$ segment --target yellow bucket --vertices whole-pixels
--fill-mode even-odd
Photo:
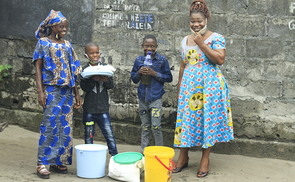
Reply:
[[[173,149],[168,147],[160,146],[149,146],[144,149],[145,162],[144,167],[145,172],[144,179],[145,182],[171,182],[172,170],[174,166],[173,160],[174,154],[175,154]]]

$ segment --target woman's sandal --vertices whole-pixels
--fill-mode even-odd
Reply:
[[[50,178],[50,174],[52,174],[46,169],[45,165],[37,165],[37,169],[36,167],[37,172],[37,176],[43,179],[49,179]]]
[[[181,167],[175,167],[172,171],[172,173],[178,173],[182,171],[184,169],[188,167],[189,158],[188,158],[186,163]]]
[[[197,176],[197,178],[203,178],[207,176],[209,172],[210,171],[204,172],[198,171]]]
[[[67,174],[68,173],[67,166],[61,165],[50,165],[49,171],[50,169],[50,171],[62,174]]]
[[[172,171],[172,173],[179,173],[180,172],[184,169],[188,167],[188,162],[187,162],[181,167],[175,167]]]

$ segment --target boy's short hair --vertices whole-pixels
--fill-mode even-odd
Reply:
[[[153,39],[156,43],[157,41],[157,40],[155,36],[151,34],[147,34],[149,35],[145,35],[144,39],[143,37],[143,42],[147,39]]]
[[[88,49],[90,47],[99,47],[97,43],[91,42],[89,43],[88,43],[84,46],[84,50],[86,54]]]

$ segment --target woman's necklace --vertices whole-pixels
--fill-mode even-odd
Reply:
[[[63,41],[62,38],[58,36],[60,35],[56,34],[55,37],[52,33],[49,37],[50,40],[55,43],[64,43],[64,39]]]

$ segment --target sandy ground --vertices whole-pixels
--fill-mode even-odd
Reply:
[[[261,158],[257,158],[234,155],[211,154],[210,162],[210,173],[205,179],[198,179],[195,177],[198,165],[198,162],[201,154],[200,151],[190,152],[190,159],[189,168],[185,169],[180,173],[172,175],[172,181],[177,182],[189,182],[193,181],[210,182],[295,182],[295,162],[282,160]],[[22,182],[27,181],[45,181],[36,176],[35,168],[37,145],[39,134],[34,132],[29,131],[14,125],[10,125],[1,132],[0,133],[0,181],[7,182],[18,181]],[[94,181],[101,182],[114,182],[116,181],[106,176],[98,179],[84,179],[76,176],[76,156],[73,156],[73,165],[69,166],[69,174],[59,174],[53,173],[47,181],[62,182]],[[118,146],[119,152],[138,152],[140,146],[126,145],[119,144]],[[83,144],[83,140],[79,139],[74,139],[74,145]],[[95,141],[99,144],[106,144],[100,141]],[[175,159],[178,155],[178,150],[175,150],[176,154]],[[106,175],[108,170],[106,166]],[[143,181],[143,173],[141,182]],[[108,155],[107,164],[109,157]]]

